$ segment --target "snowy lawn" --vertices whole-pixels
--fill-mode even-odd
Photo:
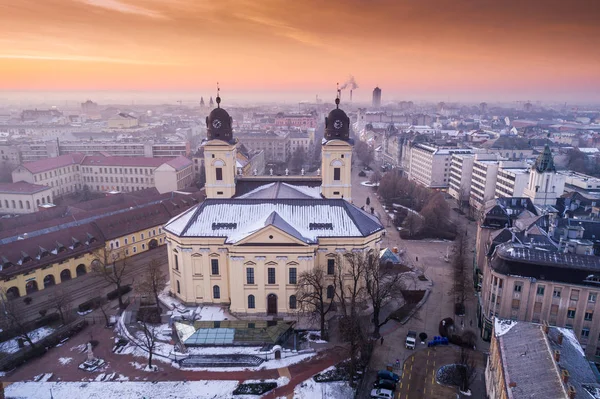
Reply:
[[[308,342],[319,343],[323,344],[328,342],[326,341],[321,339],[321,332],[319,331],[306,331],[306,335],[304,335],[304,336]]]
[[[35,330],[31,331],[28,335],[34,343],[39,341],[44,338],[50,335],[55,330],[46,326],[47,327],[42,327]],[[0,343],[0,352],[9,353],[16,353],[19,349],[18,345],[17,338]],[[26,341],[24,345],[29,345]]]
[[[312,399],[317,398],[340,399],[345,399],[354,397],[354,391],[347,382],[339,382],[317,383],[312,378],[305,381],[295,387],[293,398],[296,399]]]
[[[169,289],[170,285],[168,282],[166,286],[159,296],[159,300],[170,309],[167,313],[173,316],[181,316],[187,319],[191,319],[205,321],[235,320],[236,318],[229,314],[223,307],[217,306],[186,306],[180,302],[177,298],[169,296]]]
[[[51,394],[55,398],[99,398],[138,399],[144,397],[148,398],[193,399],[231,399],[236,398],[231,394],[237,385],[237,381],[194,381],[192,382],[160,382],[154,383],[132,382],[47,382],[44,383],[24,382],[14,383],[5,388],[6,396],[14,398],[41,399],[49,399]]]

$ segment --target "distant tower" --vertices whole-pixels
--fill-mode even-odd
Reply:
[[[212,108],[214,107],[214,104],[212,96],[211,95],[209,102],[209,107]]]
[[[531,112],[533,108],[533,106],[531,102],[527,101],[524,105],[524,110],[527,112]]]
[[[337,106],[329,113],[325,120],[325,128],[324,141],[322,147],[322,176],[321,192],[324,198],[342,198],[351,202],[352,198],[351,189],[351,171],[352,149],[352,141],[350,138],[350,121],[346,113],[339,108],[340,99],[338,89],[338,96],[335,101]]]
[[[206,107],[205,106],[205,103],[203,97],[201,97],[200,106],[202,108]]]
[[[377,87],[373,90],[372,101],[372,106],[375,108],[379,108],[381,105],[381,89],[378,87]]]
[[[203,144],[204,148],[206,175],[206,183],[205,185],[207,198],[233,198],[235,191],[237,141],[233,138],[232,119],[225,109],[220,108],[221,99],[218,93],[216,99],[217,104],[217,108],[212,110],[206,119],[207,133],[207,141]]]
[[[488,108],[488,104],[486,102],[482,102],[481,104],[480,102],[480,113],[483,114],[487,114]]]

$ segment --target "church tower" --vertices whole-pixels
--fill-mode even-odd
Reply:
[[[546,145],[543,152],[539,155],[531,169],[528,184],[524,191],[525,196],[529,197],[535,205],[550,205],[554,206],[558,197],[563,194],[565,182],[565,176],[557,174],[552,154],[548,145]]]
[[[338,90],[338,96],[335,101],[337,107],[331,111],[325,120],[325,132],[322,147],[322,175],[321,194],[326,198],[342,198],[350,202],[352,201],[351,186],[352,141],[350,138],[350,122],[349,118],[343,110],[339,109],[340,98]]]
[[[235,192],[237,140],[233,138],[232,119],[225,109],[220,108],[221,98],[217,95],[216,100],[217,108],[213,109],[206,119],[207,131],[207,141],[203,143],[205,164],[206,178],[205,190],[207,198],[232,198]]]

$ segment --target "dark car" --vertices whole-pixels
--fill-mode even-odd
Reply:
[[[378,389],[376,388],[388,389],[392,391],[396,391],[396,384],[394,381],[386,379],[378,379],[380,380],[374,382],[373,388]]]
[[[377,375],[378,379],[393,380],[391,381],[398,382],[399,380],[399,376],[396,374],[387,370],[380,370]]]

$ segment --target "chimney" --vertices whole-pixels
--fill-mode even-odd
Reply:
[[[547,336],[549,331],[549,326],[547,322],[547,321],[544,320],[542,326],[543,331]]]
[[[557,339],[557,343],[560,345],[562,345],[564,336],[563,333],[559,333]]]
[[[576,395],[576,391],[574,387],[575,386],[569,385],[568,390],[568,398],[571,399],[575,399]]]
[[[560,352],[559,350],[555,350],[554,353],[554,358],[557,363],[560,362]]]
[[[562,376],[563,383],[568,384],[569,379],[570,375],[568,371],[569,370],[563,369],[561,373],[561,378]]]

